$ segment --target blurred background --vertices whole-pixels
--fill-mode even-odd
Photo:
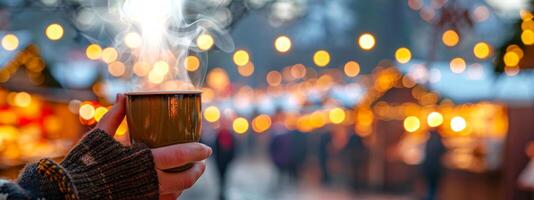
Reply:
[[[489,199],[534,199],[534,7],[534,3],[526,0],[238,0],[197,0],[186,2],[186,16],[204,16],[214,21],[232,37],[236,49],[226,53],[216,47],[218,37],[207,32],[192,40],[207,57],[188,56],[186,69],[193,72],[204,66],[207,72],[203,87],[203,142],[213,147],[215,152],[209,162],[207,172],[193,188],[182,195],[182,199]],[[110,25],[92,1],[72,0],[0,0],[0,176],[15,178],[23,164],[45,157],[61,159],[72,145],[106,113],[116,94],[128,85],[127,74],[140,77],[149,76],[150,65],[123,62],[125,55],[115,48],[113,37],[107,31]],[[126,33],[122,42],[131,49],[139,46],[139,35]],[[116,135],[117,139],[126,140],[127,125],[123,122]],[[156,78],[147,77],[153,84],[162,82]]]

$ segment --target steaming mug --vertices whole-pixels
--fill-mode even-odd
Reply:
[[[126,113],[129,132],[132,144],[139,142],[146,144],[149,148],[156,148],[176,144],[194,142],[199,142],[201,133],[201,91],[166,91],[164,92],[136,92],[126,93],[127,100],[126,103]],[[166,172],[182,172],[192,167],[194,163],[190,163],[176,168],[162,170]]]

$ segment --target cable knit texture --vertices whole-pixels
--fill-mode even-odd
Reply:
[[[74,147],[60,164],[47,159],[28,165],[23,171],[18,179],[17,184],[0,180],[0,199],[7,197],[6,199],[92,199],[159,199],[157,174],[154,167],[154,162],[150,149],[142,144],[136,144],[131,147],[124,147],[103,131],[98,129],[92,131],[83,138],[78,145]]]

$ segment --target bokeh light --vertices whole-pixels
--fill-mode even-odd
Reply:
[[[344,66],[344,71],[346,76],[351,77],[356,77],[360,72],[360,66],[358,62],[354,61],[348,61]]]
[[[95,109],[92,104],[87,103],[85,103],[81,105],[79,109],[79,115],[82,119],[89,120],[93,119],[93,118],[95,115]]]
[[[271,126],[271,119],[268,115],[264,114],[261,114],[252,120],[252,129],[257,133],[262,133],[268,130]]]
[[[119,61],[116,61],[109,64],[108,65],[108,71],[112,76],[117,77],[124,75],[126,69],[124,64],[123,63]]]
[[[534,44],[534,31],[533,31],[529,29],[522,31],[521,38],[522,42],[526,45],[530,45]]]
[[[254,63],[250,62],[243,66],[238,66],[238,72],[241,76],[245,77],[249,77],[254,74],[255,68]]]
[[[133,67],[133,71],[137,76],[142,77],[146,76],[150,70],[150,65],[148,63],[141,61],[137,62],[136,62]]]
[[[346,117],[345,111],[343,109],[339,108],[335,108],[331,110],[330,109],[329,115],[329,119],[332,123],[337,124],[342,124]]]
[[[459,116],[456,116],[451,119],[450,124],[451,130],[453,130],[455,132],[459,132],[463,131],[466,127],[467,125],[466,121],[463,117]]]
[[[208,106],[204,111],[204,119],[209,122],[213,122],[211,123],[218,121],[220,118],[220,110],[215,106]]]
[[[440,126],[443,122],[444,121],[443,116],[441,113],[437,112],[431,112],[427,117],[427,124],[431,127],[436,127]]]
[[[316,66],[320,67],[324,67],[328,65],[330,62],[330,56],[329,52],[328,52],[324,50],[320,50],[314,53],[313,60]]]
[[[207,78],[207,82],[208,86],[216,90],[221,91],[227,88],[230,83],[230,81],[228,75],[224,69],[220,68],[213,68],[208,74]]]
[[[86,54],[87,58],[91,59],[92,60],[96,60],[101,58],[102,52],[102,48],[97,44],[90,44],[86,49]]]
[[[46,35],[48,39],[53,40],[58,40],[62,38],[64,34],[64,30],[62,26],[59,24],[56,23],[48,25],[45,31],[45,35]]]
[[[271,86],[279,86],[281,83],[282,79],[282,75],[277,71],[271,71],[267,74],[266,79],[267,83]]]
[[[239,117],[240,118],[236,118],[233,122],[232,125],[234,132],[239,133],[237,134],[242,134],[247,132],[249,128],[249,124],[247,120],[245,118]]]
[[[116,49],[111,47],[109,47],[102,50],[101,57],[102,61],[103,61],[108,64],[117,60],[118,58],[118,53]]]
[[[368,51],[373,49],[376,43],[375,37],[372,34],[368,33],[363,33],[358,39],[358,43],[361,49]]]
[[[239,66],[243,66],[250,62],[250,57],[248,52],[244,50],[239,50],[234,53],[233,58],[234,63]]]
[[[15,95],[14,101],[16,106],[21,107],[27,107],[31,104],[32,100],[32,99],[31,95],[26,92],[20,92]]]
[[[484,42],[479,42],[474,46],[473,51],[474,55],[479,59],[484,59],[488,58],[491,54],[491,47],[488,43]]]
[[[398,49],[397,49],[395,53],[395,55],[397,62],[404,64],[409,62],[411,60],[412,56],[411,52],[408,48],[402,47]]]
[[[450,29],[450,30],[445,31],[442,36],[442,41],[445,45],[449,47],[453,47],[457,45],[459,43],[460,39],[459,35],[458,34],[455,30]]]
[[[213,47],[214,43],[214,39],[210,34],[204,33],[200,35],[199,35],[196,40],[196,44],[199,49],[203,51],[205,51],[209,50]]]
[[[453,58],[450,62],[450,68],[452,72],[457,73],[461,73],[465,71],[466,67],[466,63],[464,59],[462,58],[456,57],[458,58]]]
[[[193,72],[199,69],[200,65],[200,61],[198,57],[191,55],[186,57],[184,63],[185,61],[185,67],[187,71]]]
[[[404,124],[404,129],[409,132],[413,132],[417,131],[420,127],[421,126],[419,118],[418,118],[414,116],[410,116],[404,119],[404,121],[403,126]]]
[[[102,117],[108,112],[108,109],[105,107],[99,106],[101,107],[96,108],[94,114],[94,118],[98,123]]]
[[[274,43],[275,48],[278,52],[282,53],[286,53],[291,49],[292,45],[291,39],[289,37],[285,36],[281,36],[277,37]]]
[[[139,48],[142,44],[143,41],[140,35],[136,32],[130,32],[125,35],[124,40],[125,44],[130,48],[134,49],[135,48]]]
[[[19,40],[18,37],[13,34],[6,34],[2,39],[1,43],[3,48],[8,51],[12,51],[18,48],[19,44]]]
[[[505,53],[503,60],[505,65],[508,66],[513,67],[518,66],[519,62],[520,62],[520,58],[518,54],[513,51],[509,51]]]

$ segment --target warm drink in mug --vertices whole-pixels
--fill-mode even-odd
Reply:
[[[126,93],[127,98],[126,109],[127,122],[130,136],[132,143],[141,142],[151,148],[155,148],[180,143],[199,142],[201,133],[201,91],[166,91],[164,92],[136,92]],[[183,171],[192,167],[192,163],[188,165],[165,171],[176,172]]]

